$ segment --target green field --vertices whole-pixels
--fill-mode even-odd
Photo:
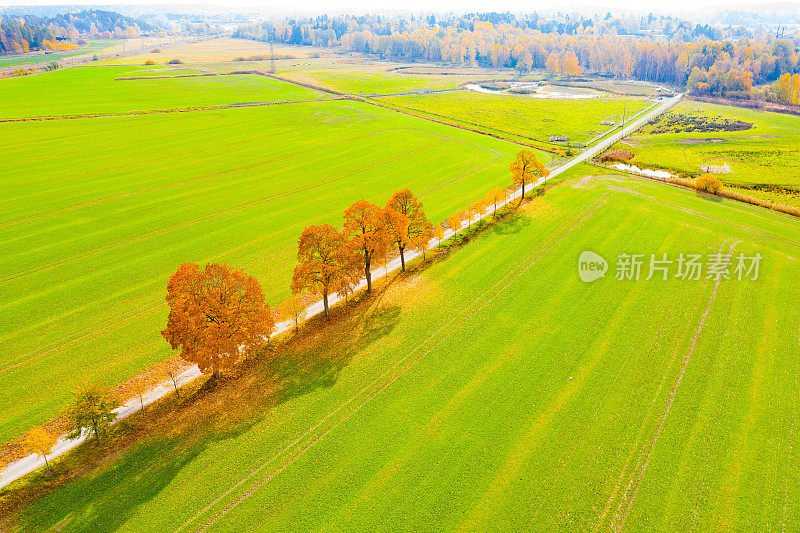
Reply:
[[[187,74],[192,71],[182,68],[174,72],[163,67],[93,66],[65,69],[47,73],[4,80],[0,85],[0,120],[11,119],[97,114],[127,113],[131,112],[287,100],[308,100],[331,95],[257,75],[243,75],[163,78],[138,80],[117,80],[122,77]]]
[[[398,281],[363,314],[344,319],[342,337],[311,336],[281,361],[263,362],[283,369],[262,386],[283,401],[274,408],[242,420],[225,401],[235,381],[197,401],[209,403],[208,421],[193,419],[194,436],[153,434],[134,447],[29,507],[15,522],[19,529],[81,531],[194,531],[206,524],[210,531],[524,530],[575,531],[796,530],[800,524],[800,434],[796,431],[800,374],[797,352],[800,227],[788,218],[662,185],[609,175],[583,178],[569,180],[408,281]],[[759,280],[614,280],[615,257],[622,253],[710,254],[720,251],[763,255]],[[577,276],[577,258],[584,250],[596,251],[611,262],[606,278],[584,284]]]
[[[323,70],[292,70],[282,73],[285,77],[344,92],[363,95],[378,94],[382,95],[421,91],[456,89],[460,84],[471,80],[466,76],[448,76],[404,74],[401,70],[388,70],[365,71],[361,68],[343,66],[337,69]]]
[[[31,64],[55,61],[66,58],[96,53],[108,48],[118,41],[107,39],[90,40],[88,44],[72,51],[55,52],[48,54],[41,52],[34,52],[25,54],[11,55],[4,55],[0,56],[0,68],[4,68],[8,66],[23,66]]]
[[[160,334],[167,312],[163,297],[168,277],[181,262],[222,261],[242,268],[261,281],[268,302],[276,306],[287,294],[296,251],[296,240],[305,226],[325,222],[340,225],[343,209],[362,197],[381,204],[396,190],[408,187],[423,200],[430,220],[439,221],[484,196],[489,187],[509,184],[508,165],[519,146],[353,101],[327,101],[286,104],[252,108],[0,124],[5,156],[0,162],[0,179],[4,192],[0,202],[0,339],[6,348],[6,361],[0,371],[0,441],[6,442],[55,415],[65,406],[76,383],[93,379],[113,386],[171,354]],[[262,80],[276,99],[289,99],[314,92],[265,78],[239,78],[245,83]],[[218,88],[197,92],[206,103],[222,101],[231,94]],[[179,100],[188,96],[144,93]]]
[[[627,108],[628,117],[650,106],[649,102],[643,99],[624,98],[570,99],[537,99],[525,96],[495,95],[466,91],[461,92],[379,98],[379,103],[439,118],[445,118],[457,124],[475,127],[484,131],[546,142],[550,136],[567,136],[571,141],[585,143],[610,127],[599,124],[605,119],[619,121]]]
[[[732,173],[718,175],[723,182],[746,187],[776,185],[800,190],[800,117],[790,115],[689,101],[683,101],[668,114],[661,117],[655,124],[644,128],[615,147],[635,153],[633,164],[659,167],[690,174],[699,174],[701,164],[730,164]],[[697,127],[714,130],[725,120],[739,121],[753,126],[741,131],[697,131]],[[676,132],[676,127],[667,123],[676,120],[692,120],[695,126],[677,128],[685,131]],[[702,121],[710,121],[710,126],[703,126]]]

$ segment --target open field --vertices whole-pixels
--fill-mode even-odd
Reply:
[[[153,53],[151,50],[144,53],[120,58],[113,58],[106,62],[121,65],[132,65],[141,64],[150,59],[161,64],[176,58],[188,63],[219,62],[228,62],[241,57],[269,54],[269,44],[245,39],[219,38],[161,48],[160,52]],[[323,49],[304,46],[281,45],[274,46],[276,54],[287,55],[296,58],[303,58],[313,55],[330,55],[330,51],[324,51]]]
[[[616,147],[634,153],[633,164],[663,168],[689,174],[699,174],[701,164],[730,165],[732,173],[717,176],[724,182],[747,188],[774,185],[800,190],[800,117],[692,101],[683,101],[654,125],[646,127]],[[734,128],[743,128],[737,131],[726,131]]]
[[[462,248],[453,249],[416,277],[398,280],[388,290],[320,334],[306,335],[277,355],[253,363],[252,376],[271,376],[269,381],[226,382],[196,400],[198,408],[185,416],[164,414],[174,431],[157,433],[60,490],[35,502],[13,523],[21,529],[182,531],[303,530],[531,530],[562,531],[795,530],[800,524],[800,477],[797,391],[800,381],[797,351],[800,229],[793,220],[663,185],[610,175],[584,177],[560,185]],[[719,251],[763,255],[759,280],[646,280],[616,281],[614,259],[622,253],[712,254]],[[585,250],[595,251],[610,261],[607,277],[585,284],[577,276],[577,258]],[[238,394],[252,388],[250,401],[275,405],[265,412]]]
[[[458,74],[430,73],[426,74],[414,73],[389,65],[366,70],[359,65],[349,65],[338,63],[337,68],[309,70],[288,70],[282,74],[287,78],[345,92],[362,95],[382,95],[421,91],[431,91],[456,89],[462,84],[484,78],[479,74],[466,75]]]
[[[342,92],[363,95],[404,93],[409,92],[454,89],[465,83],[513,75],[511,69],[491,70],[479,68],[449,67],[423,63],[402,63],[376,60],[355,54],[349,54],[336,49],[276,44],[274,50],[277,58],[275,62],[278,74],[292,80]],[[269,44],[250,40],[224,38],[172,47],[155,54],[151,53],[112,59],[105,63],[118,65],[125,64],[140,65],[149,59],[161,64],[178,57],[190,67],[204,72],[223,73],[245,70],[269,71],[271,64],[269,60],[235,61],[240,57],[245,58],[269,55]]]
[[[160,110],[285,100],[305,100],[331,96],[330,95],[257,75],[178,77],[165,79],[121,80],[116,78],[161,75],[167,76],[185,74],[190,70],[182,67],[175,72],[163,67],[87,66],[4,80],[0,87],[0,120],[5,119],[64,116],[88,114],[108,114],[138,111]]]
[[[361,197],[383,204],[393,191],[408,187],[421,198],[432,221],[438,221],[482,197],[491,186],[509,184],[508,165],[519,146],[357,102],[329,101],[252,108],[0,124],[5,156],[0,162],[0,181],[5,192],[0,202],[0,273],[0,337],[8,354],[0,372],[0,440],[6,441],[51,417],[64,407],[76,383],[93,379],[113,386],[171,353],[161,335],[167,311],[163,298],[168,277],[181,262],[221,261],[244,268],[261,282],[268,302],[275,305],[287,296],[297,237],[305,226],[325,222],[340,225],[342,210]],[[310,91],[263,77],[266,89],[313,95]],[[208,104],[225,101],[225,90],[197,92]],[[190,81],[225,78],[232,84],[235,77],[185,78]],[[188,94],[168,94],[181,105]]]
[[[610,128],[599,123],[605,119],[619,121],[627,108],[628,117],[651,105],[647,100],[634,98],[603,98],[576,100],[568,99],[537,99],[526,96],[497,95],[477,93],[470,90],[452,93],[404,96],[380,98],[379,103],[429,115],[438,118],[446,117],[458,124],[465,124],[491,133],[513,134],[526,139],[546,142],[553,135],[565,136],[575,142],[586,142]]]
[[[658,96],[664,94],[664,91],[659,91],[659,86],[655,84],[646,82],[607,79],[599,78],[600,79],[574,80],[566,79],[551,82],[555,85],[570,87],[576,87],[592,89],[618,95],[630,96],[649,97]]]
[[[421,64],[414,65],[370,60],[348,55],[339,55],[330,57],[276,60],[276,70],[279,75],[288,79],[337,91],[363,95],[385,95],[457,89],[462,84],[484,80],[507,77],[508,73],[482,69],[450,68]],[[229,72],[246,68],[251,69],[266,70],[270,69],[270,61],[246,61],[240,62],[194,64],[196,68],[211,72]],[[281,47],[280,51],[276,47],[276,54],[291,53]]]
[[[115,44],[115,40],[109,39],[92,40],[86,45],[76,50],[60,52],[54,52],[50,54],[46,54],[42,52],[34,52],[25,54],[11,55],[4,55],[0,56],[0,68],[4,68],[10,66],[19,66],[50,61],[54,61],[66,58],[99,53],[110,48]]]

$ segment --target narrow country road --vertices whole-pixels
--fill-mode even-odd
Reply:
[[[663,113],[680,101],[683,94],[678,95],[664,100],[652,110],[588,148],[575,158],[552,170],[548,176],[529,186],[529,190],[543,184],[573,167],[594,157],[607,148],[638,129],[651,119]],[[44,461],[34,453],[7,465],[0,473],[0,488],[5,486],[44,465]],[[173,384],[166,380],[144,395],[143,402],[145,406],[173,392]],[[71,441],[62,435],[48,457],[48,461],[76,447],[85,440],[84,436]],[[130,399],[117,409],[117,421],[140,410],[140,399],[137,397]],[[379,279],[400,268],[400,259],[396,258],[384,266],[376,268],[373,272],[373,280]],[[179,387],[203,375],[195,365],[184,371],[177,380]],[[323,313],[323,304],[321,300],[307,307],[305,319]],[[276,324],[272,336],[278,335],[292,328],[291,320]],[[443,241],[467,229],[470,225],[463,226],[456,231],[449,229],[444,232]],[[497,205],[502,206],[518,199],[521,191],[518,189],[503,202]],[[407,251],[405,255],[407,263],[422,255],[420,251]],[[490,207],[471,222],[473,224],[485,217],[491,216],[494,211]],[[337,294],[329,295],[329,302],[331,306],[340,300]],[[427,248],[433,248],[440,243],[431,240]],[[366,282],[362,281],[355,289],[356,291],[366,286]]]
[[[652,119],[662,114],[679,102],[683,96],[682,92],[672,97],[665,99],[657,106],[649,112],[631,122],[618,131],[612,133],[584,151],[579,155],[562,165],[551,171],[548,177],[539,180],[533,187],[538,186],[568,170],[576,165],[591,159],[609,147],[637,130],[643,125]]]

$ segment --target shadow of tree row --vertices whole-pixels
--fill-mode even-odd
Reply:
[[[348,365],[354,356],[394,330],[402,315],[401,306],[381,304],[387,285],[368,298],[363,298],[337,310],[332,321],[317,321],[283,346],[266,348],[260,355],[243,363],[235,376],[225,377],[216,382],[208,381],[179,400],[174,399],[161,409],[146,409],[135,422],[121,421],[115,433],[147,428],[147,432],[134,444],[111,444],[102,449],[94,443],[87,443],[74,452],[78,457],[56,465],[53,478],[38,472],[28,485],[39,490],[14,495],[19,503],[30,505],[13,520],[13,527],[25,531],[44,531],[48,530],[106,532],[116,530],[136,514],[138,509],[156,496],[173,481],[180,471],[217,442],[235,438],[247,432],[264,419],[271,408],[298,397],[335,384],[342,369]],[[81,471],[71,471],[70,465],[92,463]]]

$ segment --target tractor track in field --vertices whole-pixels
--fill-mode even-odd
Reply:
[[[222,176],[271,164],[318,151],[319,147],[315,147],[285,155],[276,158],[230,169],[180,182],[147,187],[126,193],[111,196],[47,212],[0,223],[0,228],[54,215],[112,200],[119,199],[155,190],[167,189],[176,186],[204,181]],[[326,143],[325,148],[328,148],[357,141],[389,131],[388,129],[381,129],[362,135],[337,141]]]
[[[603,405],[598,404],[591,418],[591,423],[583,425],[580,435],[576,435],[574,442],[568,455],[568,460],[572,460],[574,457],[579,445],[583,441],[583,436],[588,430],[597,421],[597,417]],[[542,510],[549,496],[558,485],[553,482],[549,487],[531,518],[531,524]],[[609,391],[616,387],[616,383],[623,371],[633,356],[631,351],[620,366],[613,379],[607,387]],[[663,319],[659,321],[659,326],[654,336],[656,340],[665,338],[664,328],[666,324],[666,318],[669,313],[669,309],[665,309]],[[655,340],[649,349],[648,356],[652,355],[658,344]],[[565,458],[565,465],[567,461]]]
[[[798,394],[792,395],[792,423],[789,429],[788,441],[789,453],[787,453],[787,462],[785,472],[784,495],[781,513],[781,531],[787,531],[787,514],[790,506],[789,497],[789,487],[791,483],[791,470],[792,452],[793,446],[792,441],[797,423],[797,406]],[[800,389],[800,362],[794,373],[794,390]],[[800,348],[800,332],[799,330],[798,341],[798,348]]]
[[[649,415],[656,407],[657,400],[665,386],[671,370],[680,352],[680,344],[676,343],[668,364],[665,369],[651,402],[637,432],[634,442],[627,459],[607,500],[603,511],[599,517],[593,531],[597,533],[603,524],[620,490],[630,468],[639,451],[639,444],[643,439],[649,420]],[[682,339],[686,337],[691,323],[688,320],[684,322],[684,326],[677,338]],[[699,293],[695,306],[700,305],[702,301],[702,293]]]
[[[171,155],[163,156],[145,161],[128,162],[124,166],[112,167],[96,170],[88,170],[82,173],[77,173],[71,177],[77,178],[94,175],[98,172],[105,172],[144,166],[154,163],[172,159]],[[233,126],[229,124],[218,124],[212,125],[204,124],[205,126],[188,129],[182,133],[191,136],[201,131],[205,133],[224,133]],[[86,134],[78,138],[78,143],[69,149],[73,151],[78,150],[80,146],[95,144],[99,141],[94,137],[103,136],[96,130],[92,130],[91,136]],[[138,138],[134,140],[127,138],[125,148],[130,149],[136,147],[152,145],[152,138]],[[17,188],[59,181],[61,178],[55,177],[15,185],[8,188]],[[259,139],[271,139],[286,134],[288,130],[281,130],[276,133],[259,137]],[[247,120],[240,120],[235,124],[239,127],[259,122],[255,117]],[[42,156],[38,155],[27,159],[16,160],[22,163],[41,160]],[[187,153],[195,159],[197,154],[207,152],[207,150],[200,149]],[[157,144],[162,145],[163,137],[170,137],[164,133]],[[59,157],[51,154],[45,157],[52,159]],[[249,141],[240,141],[239,145],[246,145]],[[183,146],[187,143],[178,143],[178,146]],[[203,162],[207,159],[198,159]],[[70,139],[75,143],[75,138]],[[20,143],[23,147],[26,143]]]
[[[667,418],[670,412],[685,373],[716,297],[719,286],[722,280],[721,275],[716,281],[712,292],[705,310],[685,356],[677,379],[673,387],[655,433],[649,444],[644,462],[632,480],[632,492],[625,503],[624,499],[620,501],[616,515],[610,526],[617,532],[621,531],[627,519],[628,514],[637,495],[641,482],[648,467],[656,444],[663,430]],[[729,245],[727,255],[731,256],[739,240]],[[719,251],[725,247],[724,242]]]
[[[233,213],[268,203],[280,199],[318,188],[370,169],[402,159],[432,148],[441,143],[433,143],[391,158],[385,159],[362,168],[342,174],[334,178],[296,189],[250,202],[246,202],[237,206],[200,217],[164,228],[105,245],[41,267],[19,272],[0,278],[0,285],[13,280],[44,271],[110,250],[118,248],[137,242],[168,233],[228,214]]]
[[[333,410],[282,450],[257,467],[189,519],[179,526],[175,531],[180,531],[197,519],[239,487],[312,434],[326,422],[359,398],[372,387],[377,386],[375,390],[334,423],[289,457],[279,466],[200,527],[197,531],[204,531],[213,525],[262,486],[266,484],[288,467],[299,457],[318,443],[331,431],[346,421],[379,394],[406,373],[437,346],[451,335],[456,328],[447,329],[454,323],[462,325],[489,304],[541,258],[561,242],[597,210],[605,204],[609,195],[605,193],[569,221],[578,220],[552,242],[548,241],[520,261],[502,277],[477,296],[464,308],[464,312],[454,316],[447,320],[425,339],[389,368],[347,400]],[[424,347],[441,332],[445,332],[444,336],[434,341],[426,350],[409,361],[412,356]],[[465,312],[478,304],[470,313]],[[388,381],[380,382],[388,375]],[[487,295],[488,299],[481,301]]]
[[[117,329],[118,326],[136,318],[154,311],[157,309],[161,302],[146,303],[138,307],[131,311],[103,320],[104,326],[98,329],[93,326],[88,326],[62,342],[54,346],[50,345],[39,351],[27,357],[14,361],[6,366],[0,368],[0,374],[4,373],[53,352],[79,342],[100,337],[106,333]]]
[[[701,212],[694,209],[668,202],[640,192],[634,191],[630,190],[620,190],[620,192],[636,196],[657,204],[672,208],[695,216],[709,220],[756,235],[756,236],[772,240],[800,248],[800,241],[778,236],[773,234],[763,232],[751,226],[734,222]],[[798,228],[796,224],[790,227]]]

